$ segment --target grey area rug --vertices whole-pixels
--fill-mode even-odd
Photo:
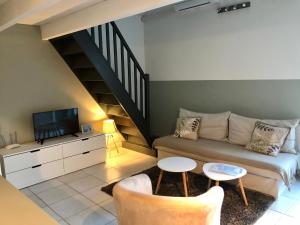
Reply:
[[[230,184],[221,182],[220,185],[224,190],[225,195],[222,208],[221,223],[223,225],[250,225],[255,223],[264,213],[274,201],[273,197],[265,195],[261,193],[246,189],[245,189],[249,204],[248,208],[245,206],[239,190],[235,185]],[[164,174],[161,183],[160,189],[158,194],[165,196],[183,196],[184,191],[183,190],[182,176],[178,173],[170,173],[164,172]],[[208,179],[204,176],[189,172],[188,174],[189,182],[189,196],[196,196],[206,192],[207,191]],[[151,168],[141,172],[147,174],[150,178],[152,182],[153,190],[155,190],[156,185],[160,170],[157,166]],[[104,187],[103,186],[101,190],[107,193],[107,194],[112,195],[112,190],[116,182],[109,185]]]

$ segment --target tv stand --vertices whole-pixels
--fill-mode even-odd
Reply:
[[[38,142],[25,144],[18,148],[8,150],[4,148],[0,150],[0,158],[2,174],[6,179],[16,187],[20,189],[66,174],[106,161],[106,139],[104,133],[95,133],[85,134],[77,133],[78,137],[68,135],[51,139],[45,141],[41,139]]]

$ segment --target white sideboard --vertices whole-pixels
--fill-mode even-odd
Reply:
[[[91,134],[78,134],[78,137],[70,136],[63,137],[46,140],[43,145],[33,143],[25,144],[18,148],[9,150],[5,149],[0,149],[1,165],[1,171],[3,176],[18,189],[24,188],[43,181],[47,180],[69,173],[97,164],[105,161],[106,155],[106,144],[105,135],[101,133],[93,133]]]

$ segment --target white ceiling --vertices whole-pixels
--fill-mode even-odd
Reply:
[[[182,1],[183,0],[0,0],[0,32],[16,24],[39,25],[41,29],[42,37],[45,40],[63,35],[85,29],[94,26],[119,19],[138,14],[151,10]],[[3,5],[4,1],[7,4]]]

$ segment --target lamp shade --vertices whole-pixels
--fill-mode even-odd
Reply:
[[[111,134],[116,132],[116,127],[113,119],[107,119],[109,120],[104,120],[103,123],[103,132],[107,134]]]

